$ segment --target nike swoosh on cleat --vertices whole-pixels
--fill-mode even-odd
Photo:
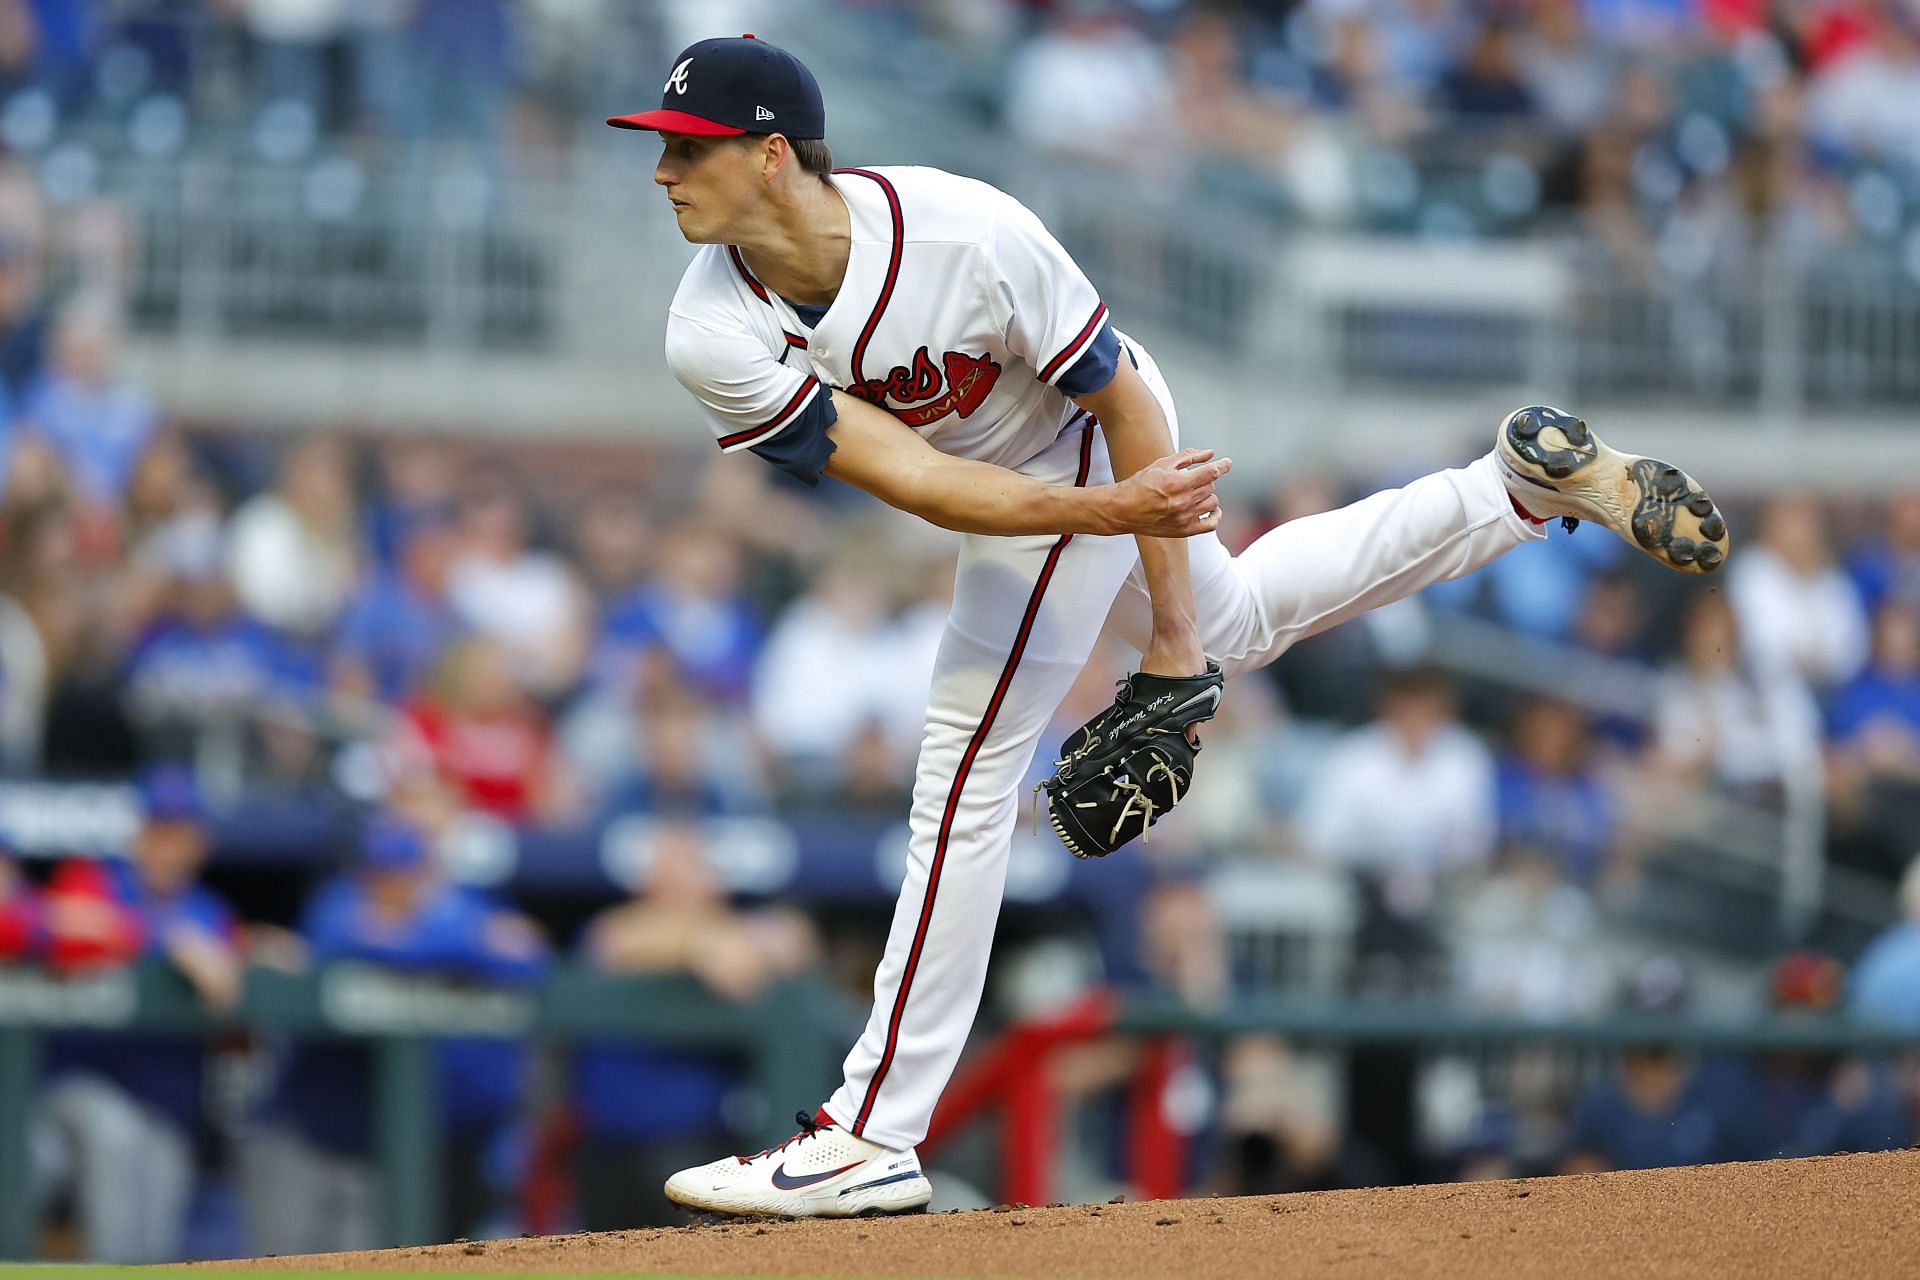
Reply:
[[[799,1177],[791,1177],[785,1174],[783,1165],[775,1169],[771,1176],[772,1185],[778,1189],[790,1191],[814,1185],[855,1168],[862,1162],[856,1161],[846,1166],[816,1174]]]

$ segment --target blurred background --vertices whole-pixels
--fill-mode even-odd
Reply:
[[[1663,574],[1604,531],[1584,528],[1307,643],[1237,685],[1208,733],[1202,790],[1143,845],[1092,865],[1023,830],[981,1022],[924,1152],[944,1206],[1325,1188],[1877,1149],[1913,1143],[1920,1015],[1920,279],[1920,6],[1885,0],[0,0],[0,1255],[142,1262],[660,1222],[666,1172],[778,1139],[828,1092],[864,1012],[904,856],[907,787],[954,543],[837,485],[806,492],[751,457],[721,460],[659,355],[665,305],[689,255],[648,180],[656,149],[599,121],[653,103],[672,54],[697,38],[752,30],[799,53],[821,76],[840,163],[935,163],[1002,184],[1046,218],[1169,376],[1189,442],[1229,451],[1228,543],[1482,451],[1500,413],[1534,399],[1575,407],[1625,447],[1671,455],[1710,483],[1736,528],[1731,567],[1709,582]],[[1058,716],[1057,737],[1105,702],[1131,655],[1103,651]]]

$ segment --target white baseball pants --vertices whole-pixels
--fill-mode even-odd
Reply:
[[[965,1044],[982,992],[1020,798],[1016,792],[1046,726],[1105,629],[1140,650],[1150,632],[1149,601],[1132,536],[967,537],[961,550],[951,612],[937,658],[912,801],[908,865],[875,984],[875,1004],[865,1030],[845,1061],[845,1081],[825,1106],[833,1120],[886,1147],[904,1149],[919,1143]],[[1510,548],[1546,535],[1516,514],[1490,455],[1463,469],[1439,472],[1340,509],[1281,524],[1235,558],[1212,533],[1187,540],[1203,648],[1229,675],[1270,662],[1295,641],[1484,564]],[[1052,447],[1018,470],[1053,484],[1101,484],[1113,478],[1101,433],[1088,423],[1066,431]],[[1142,374],[1160,401],[1178,442],[1174,406],[1156,367],[1135,345]]]

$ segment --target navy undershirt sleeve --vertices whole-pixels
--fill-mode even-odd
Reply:
[[[835,447],[826,432],[838,420],[831,394],[824,389],[799,415],[765,444],[750,446],[750,451],[811,487],[817,486]]]
[[[1055,380],[1056,387],[1069,396],[1074,397],[1099,391],[1111,381],[1117,369],[1119,346],[1117,335],[1111,323],[1103,323],[1093,341],[1077,361]]]

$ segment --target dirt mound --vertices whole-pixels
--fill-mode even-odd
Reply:
[[[742,1223],[505,1241],[259,1262],[269,1268],[760,1276],[1100,1278],[1125,1277],[1255,1277],[1279,1274],[1416,1277],[1565,1276],[1868,1277],[1920,1276],[1920,1152],[1904,1152],[1626,1173],[1282,1196],[955,1213],[885,1220]]]

